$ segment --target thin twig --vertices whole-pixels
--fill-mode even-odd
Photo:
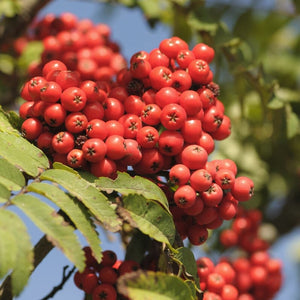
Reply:
[[[54,287],[53,288],[51,292],[41,299],[42,300],[47,300],[53,298],[58,291],[62,290],[65,284],[74,272],[75,272],[76,268],[75,265],[68,273],[67,270],[70,267],[68,266],[64,266],[63,270],[63,274],[62,279],[60,284]]]

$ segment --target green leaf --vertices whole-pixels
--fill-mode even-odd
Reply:
[[[28,43],[25,48],[18,60],[18,66],[22,69],[27,70],[31,62],[36,61],[40,61],[40,59],[42,52],[44,48],[43,43],[40,41],[32,41]]]
[[[50,184],[44,183],[36,183],[34,182],[27,187],[27,190],[33,192],[37,193],[47,198],[57,205],[61,209],[62,209],[71,220],[79,231],[83,234],[90,246],[93,252],[95,258],[100,262],[102,255],[102,250],[100,246],[100,241],[94,225],[90,218],[90,216],[81,202],[77,201],[69,196],[63,191],[58,187]]]
[[[0,236],[1,240],[0,247],[0,266],[1,264],[0,273],[0,277],[1,279],[11,271],[14,267],[16,263],[17,249],[17,242],[14,235],[11,231],[11,229],[8,229],[6,225],[4,227],[0,226]],[[8,210],[1,210],[1,212],[5,212]]]
[[[13,111],[8,111],[7,113],[6,111],[6,116],[12,127],[16,129],[18,133],[18,136],[21,129],[21,125],[22,127],[23,120],[19,115],[17,112]]]
[[[127,220],[133,226],[139,229],[143,233],[160,242],[165,243],[170,247],[173,243],[175,239],[175,227],[172,216],[167,213],[158,203],[153,201],[149,201],[141,195],[131,194],[123,198],[123,208],[120,208],[120,213],[126,221]]]
[[[53,168],[56,169],[64,170],[72,173],[78,175],[78,172],[72,168],[66,165],[59,162],[54,162],[53,164]]]
[[[274,97],[267,105],[267,107],[274,110],[283,108],[284,106],[284,102],[280,99],[279,99],[276,97]]]
[[[13,127],[10,121],[9,116],[2,108],[0,105],[0,132],[12,133],[18,136],[20,136],[19,132]]]
[[[71,172],[64,170],[55,169],[51,169],[44,172],[41,176],[41,180],[47,180],[58,183],[64,188],[73,196],[77,198],[90,210],[92,214],[108,228],[112,231],[116,231],[120,229],[121,222],[116,213],[114,209],[110,204],[107,198],[95,187],[90,183],[79,176]]]
[[[32,247],[28,233],[26,227],[21,219],[14,213],[10,211],[6,210],[0,210],[0,222],[1,248],[1,259],[1,275],[7,271],[7,268],[12,269],[11,277],[12,281],[12,289],[14,295],[19,295],[27,283],[32,270],[33,270],[33,252]],[[3,230],[12,237],[6,236],[7,240],[3,238]],[[5,256],[2,258],[3,253]]]
[[[282,87],[275,90],[275,93],[276,97],[285,102],[300,102],[300,93],[297,91],[292,90],[287,88],[282,88]]]
[[[7,54],[0,54],[0,71],[5,74],[10,75],[14,72],[15,62],[13,57]]]
[[[188,17],[187,21],[189,25],[192,29],[193,30],[197,31],[206,32],[213,36],[215,36],[218,29],[218,23],[215,22],[215,21],[208,18],[208,15],[201,13],[201,16],[199,16],[199,13],[192,12]]]
[[[116,191],[125,196],[132,194],[136,194],[143,195],[146,199],[158,201],[169,213],[168,201],[164,193],[156,184],[151,181],[140,176],[131,177],[128,173],[124,172],[119,172],[117,178],[114,180],[106,177],[102,177],[95,181],[96,186],[100,188],[100,189],[109,193],[113,191]]]
[[[295,135],[299,133],[299,120],[297,114],[293,112],[289,112],[287,116],[287,137],[290,138],[294,137]]]
[[[3,0],[0,3],[0,15],[5,15],[5,16],[10,18],[13,17],[19,12],[20,8],[19,1]]]
[[[38,228],[47,235],[47,238],[51,241],[53,245],[60,249],[66,256],[78,269],[78,270],[83,271],[85,267],[85,259],[83,251],[81,246],[75,233],[74,232],[74,228],[64,221],[63,217],[58,214],[55,210],[48,205],[37,198],[31,195],[27,194],[17,195],[17,196],[13,198],[12,203],[25,213]]]
[[[10,196],[11,196],[11,192],[8,190],[6,186],[2,185],[2,183],[0,183],[0,203],[4,203],[9,200]]]
[[[152,245],[151,241],[152,241],[148,235],[143,234],[140,230],[136,230],[133,235],[126,249],[126,253],[125,260],[133,260],[139,263],[141,263],[144,257],[147,250],[150,250],[151,245]]]
[[[176,248],[177,252],[171,254],[171,258],[178,264],[183,267],[185,272],[187,276],[192,276],[197,287],[199,288],[199,280],[197,272],[197,267],[195,258],[193,252],[188,248],[184,247]]]
[[[45,169],[49,167],[49,160],[42,151],[30,143],[25,139],[20,136],[19,137],[9,133],[0,132],[0,155],[12,164],[18,168],[22,170],[28,174],[35,177],[41,172],[41,169]]]
[[[188,285],[180,278],[172,274],[166,274],[161,272],[143,271],[139,271],[126,274],[122,276],[118,279],[117,286],[118,292],[126,296],[132,300],[154,300],[152,299],[161,300],[188,300],[195,299]]]
[[[2,158],[0,158],[0,180],[1,184],[5,186],[11,191],[16,191],[21,189],[25,184],[25,179],[21,171],[6,160]]]

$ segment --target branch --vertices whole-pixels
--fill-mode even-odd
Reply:
[[[52,0],[20,0],[20,8],[19,13],[12,17],[5,17],[1,20],[0,25],[0,45],[9,43],[17,38],[23,34],[33,19],[42,8]]]
[[[69,267],[70,266],[64,266],[63,270],[63,274],[61,283],[53,288],[51,292],[41,299],[42,300],[47,300],[54,297],[56,293],[62,289],[64,285],[75,271],[76,269],[75,265],[68,273],[66,272]]]

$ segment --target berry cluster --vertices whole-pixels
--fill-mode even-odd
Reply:
[[[116,288],[116,284],[118,277],[130,272],[136,271],[140,269],[140,265],[136,262],[131,260],[125,260],[123,261],[117,260],[117,256],[115,252],[111,250],[106,250],[102,252],[102,259],[101,263],[97,263],[97,262],[93,256],[90,247],[86,246],[83,250],[85,251],[86,263],[86,269],[82,272],[76,271],[74,275],[74,282],[77,287],[82,290],[87,294],[91,295],[93,300],[107,300],[126,299],[125,297],[118,294]]]
[[[231,258],[221,258],[219,262],[215,265],[209,257],[202,257],[197,260],[198,273],[200,281],[200,286],[204,293],[204,299],[237,300],[271,300],[281,287],[282,281],[282,268],[280,259],[271,258],[268,252],[269,243],[258,237],[259,224],[261,223],[261,213],[257,210],[247,210],[239,208],[236,216],[232,223],[232,228],[221,231],[220,242],[227,248],[234,246],[243,251],[243,255]]]
[[[239,206],[236,216],[232,222],[231,227],[223,230],[220,235],[220,241],[222,245],[226,248],[237,246],[238,247],[249,253],[252,253],[258,251],[266,251],[269,247],[269,243],[263,239],[259,235],[259,230],[262,219],[262,214],[259,210],[255,209],[251,210],[246,210]]]
[[[41,74],[42,68],[44,64],[54,59],[63,61],[69,70],[78,71],[82,79],[101,80],[111,80],[120,69],[124,68],[127,64],[125,59],[120,53],[119,45],[111,39],[111,30],[109,26],[103,23],[95,24],[89,19],[78,20],[74,14],[66,12],[58,16],[50,13],[35,21],[32,25],[26,36],[19,38],[14,44],[14,48],[17,54],[21,54],[29,41],[36,40],[42,41],[43,45],[43,50],[40,61],[31,63],[28,70],[28,75],[31,77]]]
[[[256,251],[248,257],[239,257],[232,260],[225,258],[222,259],[215,265],[209,257],[202,257],[197,260],[198,273],[200,280],[200,287],[204,292],[203,300],[271,300],[281,287],[282,279],[281,261],[277,259],[271,258],[267,251]]]
[[[52,161],[58,161],[75,168],[81,168],[89,171],[96,176],[116,177],[116,171],[131,171],[146,177],[157,176],[164,172],[167,185],[172,187],[170,206],[176,206],[173,210],[175,223],[183,238],[188,237],[192,244],[197,245],[202,244],[207,238],[209,229],[217,228],[226,220],[233,218],[239,201],[248,201],[253,194],[253,183],[251,179],[237,175],[237,167],[234,162],[228,159],[208,161],[208,156],[214,149],[216,140],[223,140],[230,135],[230,120],[224,113],[224,107],[219,98],[219,87],[213,81],[213,73],[208,64],[214,59],[214,50],[207,45],[200,43],[190,50],[186,42],[176,36],[162,41],[158,47],[150,52],[140,51],[131,56],[129,67],[121,69],[114,80],[96,80],[88,79],[80,72],[69,70],[61,60],[53,60],[44,64],[41,76],[35,76],[25,83],[21,95],[27,101],[20,108],[20,114],[25,120],[22,126],[23,135],[47,153]]]
[[[208,229],[215,229],[221,226],[224,220],[231,220],[237,213],[239,201],[245,201],[249,200],[253,193],[253,181],[247,177],[241,176],[236,177],[237,171],[235,163],[229,159],[213,160],[206,162],[202,168],[194,170],[187,178],[189,183],[179,185],[175,192],[169,191],[171,202],[171,209],[176,227],[178,231],[183,239],[187,237],[193,245],[199,245],[206,241],[208,234]],[[175,179],[178,185],[184,172],[188,168],[183,164],[176,164],[170,170],[169,177],[172,182]]]

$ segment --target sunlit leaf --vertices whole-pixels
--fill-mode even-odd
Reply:
[[[49,241],[55,246],[61,250],[72,263],[82,272],[85,267],[85,257],[83,252],[82,247],[78,240],[78,238],[74,232],[74,228],[64,221],[63,217],[58,214],[55,210],[45,203],[39,199],[31,195],[27,194],[21,194],[13,198],[12,203],[25,213],[29,218],[40,230],[46,234]]]
[[[116,191],[125,196],[131,194],[136,194],[143,195],[147,199],[158,201],[169,213],[168,201],[164,193],[156,184],[149,180],[140,176],[131,177],[128,173],[124,172],[119,172],[117,177],[115,180],[105,177],[100,178],[95,182],[97,187],[101,190],[105,191],[109,193],[113,191]]]
[[[287,137],[290,138],[294,137],[295,135],[299,133],[299,119],[296,113],[292,112],[289,112],[287,116]]]
[[[32,41],[28,43],[25,48],[18,60],[18,66],[26,71],[31,62],[35,61],[39,61],[44,47],[42,42],[40,41]]]
[[[19,137],[9,133],[0,132],[0,155],[12,164],[23,171],[32,176],[37,176],[41,171],[41,169],[45,169],[49,167],[49,160],[42,151],[30,143],[25,139],[20,136]]]
[[[284,102],[281,100],[275,97],[268,103],[267,107],[268,105],[268,108],[276,110],[276,109],[280,109],[284,107]]]
[[[10,195],[11,197],[11,192],[7,189],[8,188],[0,183],[0,203],[5,203],[8,199],[9,201]]]
[[[19,169],[14,166],[6,160],[2,158],[0,158],[0,180],[1,184],[5,186],[11,191],[16,191],[21,189],[25,184],[25,179],[23,175]]]
[[[11,275],[12,285],[12,290],[14,295],[18,295],[23,289],[27,283],[31,272],[33,268],[33,252],[32,247],[29,236],[27,232],[27,228],[21,219],[14,213],[10,211],[6,210],[0,210],[0,224],[1,232],[5,231],[13,236],[14,242],[12,241],[11,237],[7,236],[8,240],[4,240],[1,236],[1,254],[5,253],[7,257],[4,257],[4,271],[5,273],[5,268],[9,267],[12,271]],[[3,249],[5,245],[8,249]],[[3,266],[1,262],[1,272]],[[9,245],[6,243],[9,241]],[[11,265],[9,264],[14,263]]]
[[[120,220],[116,214],[114,209],[110,204],[107,198],[96,188],[90,183],[79,176],[71,172],[65,170],[55,169],[51,169],[46,171],[41,175],[41,179],[45,180],[49,180],[55,182],[59,184],[64,188],[73,196],[77,198],[89,209],[92,214],[108,228],[112,231],[116,231],[120,229]]]
[[[173,243],[175,238],[175,226],[172,218],[157,202],[151,201],[147,201],[143,196],[135,194],[131,194],[123,197],[123,207],[120,211],[121,215],[127,220],[135,227],[152,238],[160,242],[168,244],[170,247]]]
[[[0,3],[0,15],[5,15],[5,16],[10,18],[13,17],[19,12],[20,8],[19,1],[3,0]]]
[[[0,71],[5,74],[10,75],[14,72],[15,62],[13,57],[7,54],[0,54]]]
[[[74,224],[79,231],[83,234],[90,246],[94,254],[94,257],[100,262],[102,256],[99,237],[94,225],[90,217],[82,203],[70,197],[62,190],[58,187],[50,184],[44,183],[31,183],[27,188],[28,191],[34,192],[46,197],[54,203],[61,209],[62,209]]]
[[[119,278],[117,284],[118,291],[132,300],[154,300],[152,299],[161,300],[190,300],[195,299],[188,285],[180,278],[176,276],[171,274],[167,274],[159,272],[145,271],[139,271],[137,272],[132,272],[124,275]]]
[[[9,119],[9,114],[4,111],[0,105],[0,132],[2,132],[11,133],[16,135],[19,136],[20,134],[14,127],[11,123]]]

